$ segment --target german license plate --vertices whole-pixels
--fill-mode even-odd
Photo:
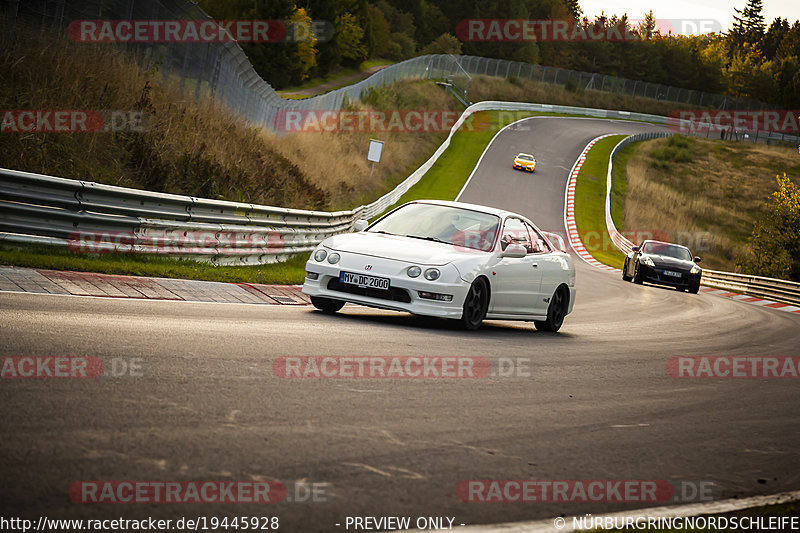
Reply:
[[[384,278],[341,271],[340,274],[340,282],[357,286],[363,288],[372,288],[384,290],[388,290],[390,286],[390,281],[388,278]]]
[[[677,272],[665,270],[663,272],[664,275],[674,277],[681,277],[681,273]]]

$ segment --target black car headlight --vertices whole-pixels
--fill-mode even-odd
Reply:
[[[694,265],[693,265],[690,271],[691,274],[696,275],[694,274],[699,274],[701,273],[701,269],[698,266]]]
[[[648,256],[643,256],[639,259],[641,263],[647,266],[654,267],[655,265],[652,259]]]

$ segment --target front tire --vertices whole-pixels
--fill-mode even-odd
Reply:
[[[488,309],[489,297],[488,287],[486,283],[483,279],[479,278],[472,283],[467,295],[463,306],[462,317],[460,321],[462,327],[468,330],[475,330],[479,329],[486,314]]]
[[[692,285],[688,288],[688,292],[693,294],[697,294],[699,291],[699,284],[697,285]]]
[[[541,331],[556,332],[559,330],[567,313],[569,302],[569,298],[566,289],[562,286],[557,289],[552,298],[549,304],[547,312],[547,319],[544,321],[534,321],[536,328]]]
[[[642,285],[643,281],[641,274],[639,263],[637,261],[635,268],[633,279],[633,283]]]
[[[628,265],[629,263],[627,258],[626,257],[624,264],[622,272],[622,277],[623,281],[627,281],[627,282],[631,281],[632,277],[627,275]]]
[[[339,311],[345,304],[345,302],[328,298],[316,296],[311,296],[311,301],[312,305],[322,312],[329,314],[333,314]]]

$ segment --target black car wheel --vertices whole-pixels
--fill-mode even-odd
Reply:
[[[323,297],[313,296],[310,298],[311,302],[316,308],[325,313],[333,314],[340,310],[345,304],[345,301],[336,300]]]
[[[622,277],[623,281],[631,281],[631,277],[627,275],[627,273],[629,262],[627,257],[626,257],[622,271]]]
[[[633,282],[637,284],[642,284],[643,280],[641,274],[639,262],[637,260],[635,267],[633,279]]]
[[[553,332],[557,332],[562,325],[568,309],[568,292],[562,285],[555,292],[549,304],[547,312],[547,319],[544,321],[534,321],[537,330]]]
[[[688,292],[689,292],[693,294],[697,294],[699,290],[699,283],[696,285],[690,285],[688,289],[687,288]]]
[[[462,317],[460,322],[463,327],[468,330],[477,330],[485,317],[488,309],[488,288],[485,281],[481,277],[472,283],[464,303],[463,308]]]

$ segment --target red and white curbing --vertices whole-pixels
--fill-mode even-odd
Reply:
[[[598,137],[589,142],[579,156],[572,168],[565,193],[565,204],[564,219],[568,234],[570,245],[578,256],[587,263],[600,269],[619,273],[621,270],[604,264],[594,258],[585,248],[578,232],[574,216],[575,190],[579,172],[586,159],[587,154],[597,141],[617,134],[607,134]],[[704,286],[699,290],[704,293],[722,297],[741,302],[782,311],[800,314],[800,307],[745,295],[711,287]],[[619,246],[615,239],[615,244]]]
[[[576,224],[574,210],[574,198],[577,179],[580,170],[586,159],[586,155],[596,142],[603,139],[618,134],[607,134],[598,137],[589,142],[579,156],[571,170],[565,194],[565,205],[564,220],[567,231],[570,244],[577,255],[587,263],[601,269],[611,271],[618,271],[618,269],[613,268],[598,261],[587,251],[582,242],[579,235]]]
[[[742,294],[731,292],[726,290],[703,286],[700,291],[706,294],[710,294],[753,305],[775,309],[782,311],[800,314],[800,307],[789,304],[767,300]]]

